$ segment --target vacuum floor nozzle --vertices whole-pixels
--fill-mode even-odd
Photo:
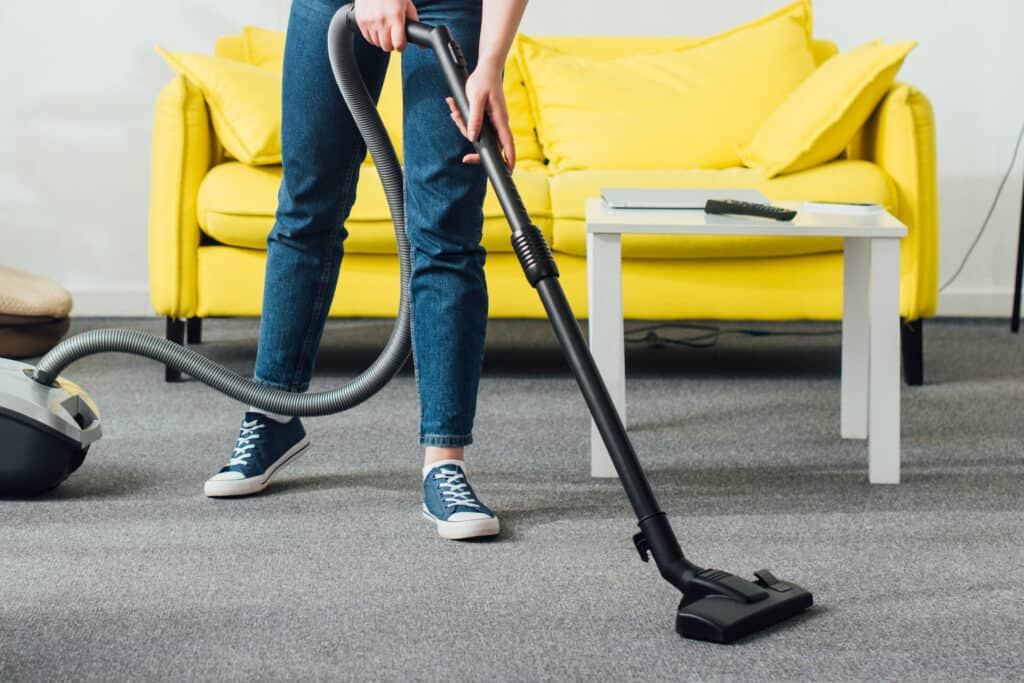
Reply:
[[[743,582],[748,586],[737,594],[710,593],[702,590],[697,590],[685,596],[679,607],[676,623],[676,630],[682,637],[718,643],[730,643],[783,621],[800,613],[813,605],[813,595],[798,585],[776,579],[769,571],[756,572],[757,582],[750,582],[731,575],[726,575],[726,580],[734,585]]]

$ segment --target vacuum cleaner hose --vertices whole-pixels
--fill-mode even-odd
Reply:
[[[382,352],[367,370],[347,385],[334,390],[299,394],[276,389],[244,377],[187,348],[157,336],[131,329],[108,329],[85,332],[61,342],[39,361],[32,378],[50,386],[68,365],[83,357],[104,352],[121,352],[148,357],[180,371],[220,392],[246,404],[276,413],[300,416],[316,416],[337,413],[353,408],[380,391],[405,364],[411,351],[409,285],[411,274],[411,250],[406,231],[402,170],[392,143],[359,71],[354,52],[354,23],[351,19],[351,7],[347,6],[335,16],[330,26],[328,41],[330,60],[337,83],[377,168],[391,212],[400,264],[400,298],[398,314],[391,334]]]

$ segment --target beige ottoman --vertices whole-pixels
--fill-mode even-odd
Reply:
[[[5,266],[0,265],[0,357],[22,358],[40,355],[52,348],[68,331],[72,299],[68,291],[53,281]]]

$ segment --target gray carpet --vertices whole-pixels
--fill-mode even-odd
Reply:
[[[732,647],[682,641],[672,630],[678,596],[632,550],[634,523],[618,483],[588,478],[588,423],[585,407],[543,322],[492,323],[470,470],[475,486],[500,513],[505,534],[497,542],[460,544],[440,540],[420,515],[415,383],[408,369],[375,400],[350,414],[307,421],[315,446],[259,498],[230,501],[205,500],[201,483],[224,462],[236,434],[239,406],[193,382],[167,386],[152,361],[117,355],[88,358],[67,373],[87,388],[104,412],[105,434],[82,468],[54,494],[36,501],[0,500],[0,680],[702,680],[989,680],[1019,678],[1024,670],[1024,447],[1024,337],[1011,337],[1002,321],[935,321],[926,326],[926,387],[903,390],[903,478],[897,488],[868,485],[865,443],[839,440],[839,338],[725,337],[711,350],[628,348],[630,425],[635,443],[691,560],[746,575],[764,566],[813,590],[818,604],[808,615]],[[386,337],[386,322],[330,322],[314,388],[329,388],[355,375]],[[255,320],[211,320],[201,350],[241,372],[250,373],[255,351]],[[126,323],[162,333],[161,321],[78,320],[73,329]],[[829,330],[836,326],[787,325],[775,330]]]

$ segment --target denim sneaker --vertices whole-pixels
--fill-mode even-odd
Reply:
[[[447,460],[435,463],[424,478],[424,496],[423,513],[426,518],[436,524],[440,536],[445,539],[460,540],[498,535],[500,528],[496,514],[481,502],[466,479],[463,462],[456,460]]]
[[[230,497],[252,495],[265,489],[274,473],[296,458],[309,444],[309,440],[299,418],[292,418],[288,423],[281,423],[264,414],[248,411],[244,416],[234,451],[227,465],[205,483],[204,492],[207,497]]]

